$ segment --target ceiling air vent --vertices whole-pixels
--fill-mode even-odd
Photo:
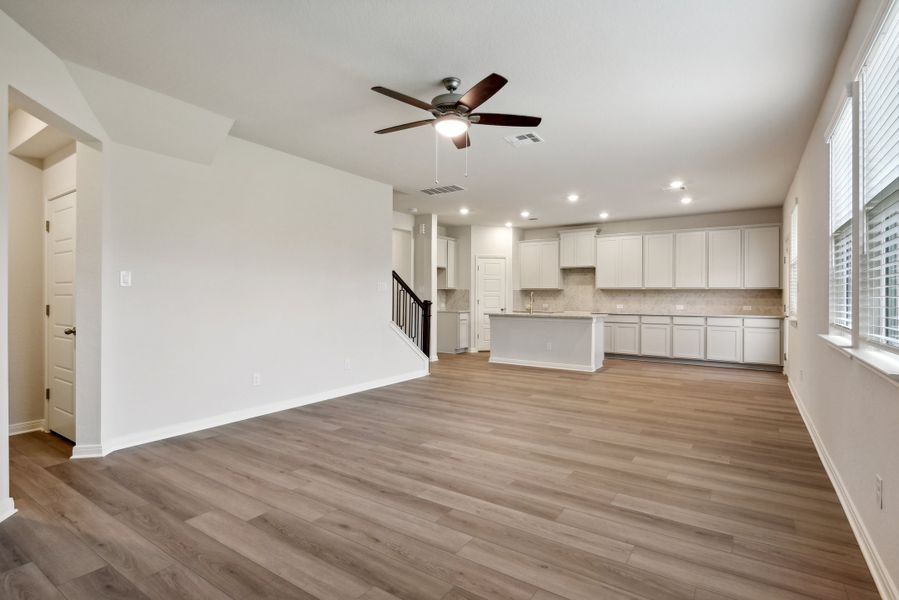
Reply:
[[[514,147],[518,147],[526,145],[530,145],[544,142],[543,138],[533,132],[530,132],[521,134],[504,137],[504,139]]]
[[[423,193],[430,196],[435,195],[457,192],[466,190],[462,187],[457,185],[450,185],[446,186],[436,187],[425,189],[419,190]]]

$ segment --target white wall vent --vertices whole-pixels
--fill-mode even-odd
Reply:
[[[504,139],[513,146],[516,147],[540,143],[544,142],[543,138],[533,132],[529,132],[522,134],[507,136]]]
[[[466,190],[462,187],[457,185],[450,185],[446,186],[436,187],[419,190],[423,193],[427,195],[436,195],[457,192]]]

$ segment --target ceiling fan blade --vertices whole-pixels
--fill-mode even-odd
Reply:
[[[436,108],[431,104],[392,90],[380,86],[376,86],[370,89],[376,92],[400,101],[425,110],[431,110]]]
[[[493,73],[485,78],[473,87],[461,97],[458,103],[467,107],[471,111],[475,109],[485,102],[501,89],[507,83],[507,79],[500,75]]]
[[[521,127],[535,127],[539,125],[542,119],[539,117],[491,113],[479,113],[471,115],[471,120],[473,124],[500,126]]]
[[[467,132],[452,138],[455,145],[458,149],[463,149],[471,145],[470,134]]]
[[[394,132],[416,127],[417,127],[431,123],[435,119],[427,119],[425,120],[417,121],[399,125],[379,130],[373,133],[382,134]]]

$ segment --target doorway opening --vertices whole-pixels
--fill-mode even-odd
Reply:
[[[77,209],[76,139],[43,121],[10,100],[8,114],[8,163],[9,341],[9,409],[10,435],[41,430],[52,431],[74,442],[76,437],[75,368],[76,337],[75,310],[75,233]]]

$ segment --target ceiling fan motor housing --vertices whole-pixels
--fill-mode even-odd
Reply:
[[[432,99],[431,104],[437,108],[442,113],[457,109],[461,112],[467,112],[468,108],[463,105],[457,105],[458,101],[462,98],[462,95],[456,93],[450,92],[436,96]]]

